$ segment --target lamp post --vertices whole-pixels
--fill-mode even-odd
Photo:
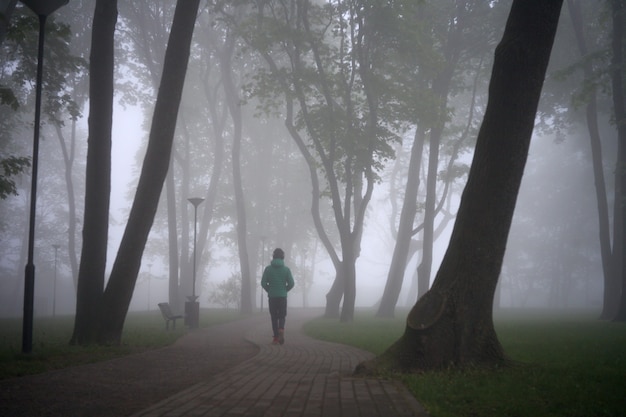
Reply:
[[[260,264],[261,272],[261,280],[262,282],[263,271],[264,273],[265,259],[265,243],[266,237],[267,236],[263,235],[260,237],[261,243],[261,260]],[[263,288],[262,288],[260,296],[260,310],[263,311],[264,305],[264,301],[263,301],[265,294],[265,292]]]
[[[192,296],[187,296],[188,300],[185,304],[185,322],[191,328],[197,328],[199,320],[199,305],[195,291],[196,285],[196,248],[197,226],[197,208],[204,200],[203,198],[196,197],[192,198],[188,198],[188,200],[194,207],[194,238],[193,255]]]
[[[57,280],[57,258],[58,250],[61,246],[58,244],[54,244],[53,247],[55,252],[54,269],[53,293],[53,301],[52,312],[52,316],[55,317],[56,313],[56,296],[57,290],[56,292]]]
[[[151,277],[152,273],[151,272],[152,265],[150,262],[148,265],[148,274],[147,279],[148,283],[147,294],[147,307],[148,313],[151,309],[150,307],[151,305]]]
[[[302,277],[302,296],[303,308],[307,308],[306,295],[306,283],[307,285],[306,278],[307,254],[308,253],[307,249],[303,249],[303,256]]]
[[[34,255],[34,240],[36,205],[39,139],[41,104],[41,96],[43,72],[43,58],[46,18],[70,0],[23,0],[21,1],[37,15],[39,19],[38,61],[37,65],[36,88],[35,118],[32,163],[31,190],[30,203],[29,226],[28,258],[25,270],[24,298],[23,315],[22,342],[22,353],[32,353],[32,340],[35,274]]]

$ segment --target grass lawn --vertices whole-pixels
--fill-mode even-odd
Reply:
[[[481,370],[432,372],[416,375],[397,375],[433,417],[539,417],[543,416],[566,417],[616,417],[626,415],[626,324],[597,321],[597,313],[579,312],[535,312],[520,314],[501,313],[495,322],[499,338],[509,358],[516,362],[515,366],[492,371]],[[398,319],[376,319],[373,312],[358,312],[353,324],[340,323],[336,320],[318,319],[306,325],[305,330],[310,335],[321,339],[349,344],[379,354],[402,334],[406,312],[397,313]]]
[[[80,364],[91,363],[169,345],[188,331],[181,320],[177,320],[176,330],[165,331],[165,323],[159,309],[143,312],[129,312],[123,332],[121,347],[104,347],[100,346],[80,347],[69,345],[74,323],[73,316],[35,317],[33,325],[33,350],[30,355],[21,354],[22,322],[21,318],[0,318],[0,379],[42,372]],[[238,311],[218,309],[200,309],[199,327],[203,327],[242,318]]]

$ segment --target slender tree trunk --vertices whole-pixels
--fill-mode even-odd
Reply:
[[[165,56],[162,77],[155,107],[147,150],[129,218],[103,299],[98,338],[99,343],[119,344],[126,316],[136,281],[148,235],[154,220],[160,196],[169,166],[174,135],[187,67],[192,36],[200,0],[178,0]]]
[[[612,267],[612,254],[610,232],[609,212],[604,174],[601,139],[598,127],[597,102],[597,96],[594,89],[586,106],[586,119],[590,142],[599,223],[599,238],[604,280],[603,310],[600,317],[607,319],[613,317],[617,304],[616,296],[620,291],[616,291],[615,282],[619,276]],[[568,8],[580,54],[583,59],[587,56],[588,51],[584,34],[583,17],[579,0],[568,0]],[[583,68],[585,80],[589,84],[593,74],[591,63],[586,62]]]
[[[224,126],[228,111],[228,107],[227,103],[222,103],[223,107],[223,112],[221,117],[217,110],[218,99],[210,93],[210,89],[205,78],[203,81],[205,94],[211,117],[211,125],[213,129],[213,138],[215,146],[213,157],[213,166],[208,187],[203,205],[203,213],[198,235],[198,253],[202,260],[206,251],[209,232],[213,216],[214,209],[218,194],[218,188],[220,184],[222,172],[224,164],[225,152],[223,136]],[[204,271],[205,267],[202,263],[199,271]]]
[[[199,295],[198,282],[202,280],[197,280],[194,287],[194,275],[193,270],[198,267],[194,265],[194,246],[196,249],[196,263],[202,259],[198,254],[197,249],[193,241],[193,230],[198,226],[190,221],[195,220],[196,213],[195,209],[188,199],[191,197],[198,197],[196,194],[190,195],[192,155],[191,135],[188,130],[185,113],[181,113],[179,120],[179,124],[184,151],[184,156],[180,158],[180,153],[176,153],[181,170],[181,176],[180,187],[178,191],[178,202],[181,214],[180,243],[179,300],[181,306],[194,294]],[[196,269],[196,277],[201,276]]]
[[[435,207],[437,195],[436,194],[439,160],[439,146],[443,127],[439,126],[432,129],[430,137],[429,154],[429,162],[426,183],[426,196],[424,214],[424,225],[422,235],[422,256],[421,261],[417,269],[418,281],[418,297],[420,297],[429,290],[434,246],[434,223],[436,214]]]
[[[387,280],[381,301],[377,314],[378,317],[393,317],[395,313],[395,309],[402,286],[411,242],[413,225],[417,209],[417,197],[419,185],[419,173],[421,168],[421,164],[424,142],[424,138],[417,129],[414,137],[407,176],[407,180],[403,204],[400,217],[396,242],[388,275]]]
[[[463,7],[456,7],[455,22],[449,30],[443,52],[446,61],[443,69],[433,81],[433,92],[439,104],[437,111],[437,119],[431,129],[429,144],[429,161],[426,182],[426,195],[424,215],[424,225],[422,235],[422,259],[417,271],[418,277],[418,298],[427,292],[430,285],[434,246],[434,224],[437,211],[435,208],[437,199],[437,188],[440,147],[446,120],[448,97],[451,83],[460,53],[462,36],[468,20]]]
[[[72,120],[72,127],[69,150],[62,131],[59,126],[56,126],[57,134],[59,141],[64,162],[68,209],[68,240],[67,244],[68,258],[70,262],[70,267],[75,291],[78,284],[78,262],[76,254],[76,226],[77,222],[76,213],[76,205],[72,171],[73,167],[75,153],[76,131],[76,122]]]
[[[233,124],[233,140],[232,157],[233,177],[237,218],[237,239],[242,282],[241,289],[241,312],[245,314],[251,313],[253,309],[252,288],[252,284],[250,267],[247,244],[247,227],[244,194],[241,173],[241,158],[242,122],[241,109],[239,105],[239,100],[232,77],[232,56],[234,49],[234,43],[235,39],[233,35],[229,34],[226,41],[229,45],[225,47],[221,58],[222,77],[226,97]]]
[[[171,309],[175,312],[181,312],[181,298],[179,290],[179,263],[177,215],[176,204],[177,202],[176,197],[174,175],[174,158],[171,156],[168,173],[166,177],[167,224],[168,228],[168,298]]]
[[[117,18],[117,1],[97,0],[94,13],[90,59],[90,106],[85,201],[82,249],[78,277],[76,315],[71,344],[87,344],[93,342],[97,329],[99,311],[104,285],[107,249],[111,180],[111,137],[113,106],[114,35]]]
[[[492,314],[494,295],[531,139],[538,104],[559,18],[562,0],[514,0],[502,39],[496,50],[489,91],[489,101],[478,137],[473,161],[449,245],[432,287],[415,305],[409,314],[404,335],[381,356],[359,365],[356,373],[375,373],[381,370],[417,371],[455,367],[481,366],[488,367],[500,365],[506,360],[494,329]]]
[[[626,106],[624,92],[626,73],[624,58],[624,50],[626,45],[624,41],[626,20],[626,0],[612,0],[613,27],[612,44],[613,57],[611,74],[614,112],[618,135],[618,156],[617,171],[620,177],[620,194],[616,196],[616,201],[620,201],[619,210],[622,214],[622,220],[626,218],[626,204],[624,200],[624,184],[626,184]],[[626,261],[626,245],[622,244],[620,254],[621,295],[617,312],[614,317],[615,321],[626,321]],[[622,240],[626,235],[626,222],[622,221]]]

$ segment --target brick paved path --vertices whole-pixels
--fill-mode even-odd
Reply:
[[[311,313],[301,310],[291,309],[287,318],[285,344],[281,346],[270,345],[271,335],[269,317],[260,316],[251,320],[246,336],[248,340],[260,346],[259,354],[238,366],[201,382],[138,413],[134,417],[228,416],[270,417],[275,416],[304,416],[345,417],[367,416],[398,417],[408,416],[429,417],[425,411],[400,383],[388,380],[351,377],[351,373],[358,363],[372,357],[371,353],[347,346],[314,340],[304,335],[301,330],[302,324],[313,317]]]

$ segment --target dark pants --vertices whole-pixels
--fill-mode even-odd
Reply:
[[[278,329],[284,329],[285,323],[285,319],[287,312],[287,297],[269,297],[268,300],[269,309],[271,320],[273,333],[274,337],[278,337],[279,333]]]

